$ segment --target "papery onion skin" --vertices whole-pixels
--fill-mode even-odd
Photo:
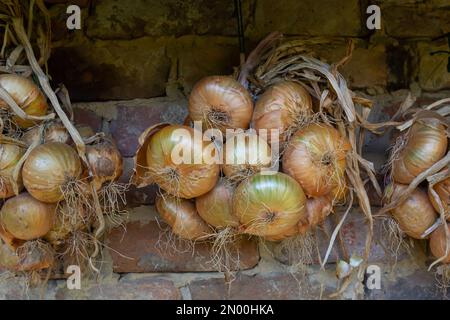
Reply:
[[[165,191],[177,197],[188,199],[194,198],[203,195],[212,189],[218,180],[220,171],[220,165],[215,161],[209,164],[205,161],[210,154],[218,156],[218,151],[211,142],[205,142],[194,138],[194,129],[185,126],[177,125],[171,125],[163,128],[152,136],[147,148],[147,169],[153,180],[157,184]],[[172,151],[181,149],[186,150],[191,150],[189,160],[183,163],[176,162],[183,159],[173,159]],[[197,151],[193,150],[202,150],[201,158],[198,164],[194,163],[194,155]],[[179,133],[183,134],[181,142]]]
[[[3,87],[18,105],[20,107],[29,115],[36,116],[43,116],[46,114],[48,107],[45,97],[37,86],[29,79],[13,74],[0,75],[0,86]],[[37,121],[23,119],[14,115],[13,119],[22,129],[28,128],[34,125]],[[0,100],[0,108],[8,108],[8,105],[4,101]]]
[[[233,197],[233,211],[240,221],[242,230],[245,233],[266,237],[279,235],[289,231],[294,226],[303,218],[306,212],[305,208],[306,197],[300,185],[292,178],[282,173],[268,174],[258,173],[241,183],[237,188]]]
[[[429,199],[426,192],[418,188],[413,191],[410,196],[391,211],[392,215],[399,225],[401,230],[409,236],[416,239],[422,239],[421,236],[424,232],[434,224],[438,216]],[[408,186],[400,184],[391,184],[386,188],[387,198],[394,199],[398,197],[403,193],[404,193]]]
[[[26,240],[31,240],[39,238],[45,235],[52,227],[54,223],[56,205],[44,203],[37,200],[27,193],[21,193],[21,194],[6,201],[0,212],[0,220],[3,227],[17,239]]]
[[[306,201],[306,218],[301,220],[298,225],[298,230],[300,234],[305,234],[312,228],[324,222],[333,209],[331,196],[322,196],[315,198],[311,198]]]
[[[346,185],[345,177],[346,159],[346,154],[351,148],[349,141],[344,137],[334,128],[329,125],[315,123],[309,125],[298,131],[292,136],[282,158],[283,171],[299,182],[308,197],[319,197],[327,194],[337,187],[342,187]]]
[[[226,129],[233,129],[237,128],[248,129],[251,120],[253,109],[252,99],[246,89],[238,82],[232,78],[227,76],[210,76],[202,79],[195,85],[190,95],[189,102],[189,116],[192,121],[202,121],[203,126],[207,128],[215,128],[219,129],[224,133]]]
[[[439,227],[431,234],[430,239],[430,246],[431,252],[435,258],[440,258],[444,256],[446,251],[446,242],[449,241],[449,247],[450,245],[450,240],[448,239],[447,239],[444,227],[442,225]],[[449,252],[446,257],[442,262],[442,263],[446,264],[450,263],[450,246],[449,248]],[[449,230],[450,232],[450,224],[446,224],[448,225],[446,226]]]
[[[172,228],[172,232],[180,237],[180,238],[188,240],[201,240],[206,239],[211,232],[209,226],[202,220],[197,211],[194,203],[189,200],[174,197],[168,194],[158,195],[155,202],[157,210],[163,220]]]
[[[260,97],[256,103],[253,118],[254,127],[257,131],[261,129],[268,129],[268,135],[267,141],[271,144],[270,133],[270,129],[278,129],[280,134],[280,142],[285,142],[287,130],[291,127],[305,120],[305,118],[312,114],[312,101],[310,95],[301,85],[291,81],[281,81],[268,88]]]
[[[41,246],[26,244],[18,250],[26,251],[19,255],[17,250],[13,250],[0,240],[0,268],[5,268],[10,271],[15,272],[23,272],[38,271],[46,269],[50,267],[54,264],[54,258],[50,250],[46,250],[45,245]]]
[[[450,211],[449,213],[450,206],[449,208],[450,202],[450,178],[447,178],[437,183],[433,187],[439,198],[444,209],[447,221],[450,221]],[[431,193],[429,189],[428,191],[428,195],[431,202],[433,206],[438,213],[440,212],[439,206],[433,195]]]
[[[426,122],[418,122],[414,123],[408,132],[406,143],[398,152],[392,164],[392,175],[395,182],[406,184],[411,183],[414,178],[434,164],[444,156],[447,150],[448,140],[444,126],[436,121],[430,120]]]
[[[75,150],[68,145],[58,142],[50,142],[38,146],[32,150],[24,164],[22,172],[24,185],[27,190],[32,196],[41,201],[49,203],[56,203],[64,198],[62,187],[71,181],[76,181],[82,172],[81,162]]]
[[[67,144],[71,142],[71,137],[67,130],[64,126],[60,121],[53,121],[45,125],[43,141],[45,142],[59,142]],[[39,126],[35,126],[25,131],[21,139],[25,143],[29,146],[35,142],[39,139],[39,130],[40,130]]]
[[[201,218],[209,224],[217,228],[236,227],[239,225],[239,221],[233,214],[233,198],[234,188],[232,184],[224,178],[221,178],[215,187],[211,191],[201,196],[196,198],[195,202],[197,211]]]
[[[224,146],[224,163],[222,166],[223,173],[231,180],[240,180],[259,172],[265,168],[270,169],[272,161],[271,154],[271,149],[265,140],[261,138],[255,133],[237,133],[228,137]]]
[[[22,157],[26,150],[21,146],[17,144],[6,143],[2,143],[0,146],[0,198],[5,199],[11,197],[15,194],[13,186],[13,172],[17,164]],[[16,182],[18,186],[19,193],[23,188],[22,178],[20,174]]]

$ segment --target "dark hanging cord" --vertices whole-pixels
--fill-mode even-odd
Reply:
[[[245,44],[244,31],[243,22],[242,9],[241,0],[234,0],[236,15],[237,16],[238,28],[239,45],[240,51],[240,64],[242,65],[245,61]]]

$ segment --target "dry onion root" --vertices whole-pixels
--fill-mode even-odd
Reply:
[[[20,160],[25,152],[25,146],[20,143],[10,139],[11,140],[4,141],[0,143],[0,198],[5,199],[11,197],[15,194],[14,187],[15,185],[19,193],[23,188],[22,178],[20,173],[17,178],[14,178],[14,172]]]
[[[435,258],[439,259],[443,258],[441,265],[437,267],[435,274],[438,285],[438,287],[442,290],[444,297],[447,297],[447,291],[450,286],[450,237],[448,239],[445,231],[445,227],[441,225],[441,226],[432,233],[430,239],[430,246],[431,252]],[[450,232],[450,224],[447,224],[448,231]]]

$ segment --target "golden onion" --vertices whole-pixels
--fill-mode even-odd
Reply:
[[[450,206],[449,208],[450,202],[450,178],[443,179],[445,180],[439,182],[434,185],[434,189],[438,196],[440,200],[444,210],[446,219],[450,221],[450,211],[449,213]],[[428,191],[428,195],[431,202],[433,206],[437,212],[440,212],[439,206],[433,195],[432,195],[430,191]]]
[[[43,139],[44,143],[49,142],[59,142],[67,144],[71,142],[71,137],[67,130],[60,120],[55,120],[44,124],[44,133]],[[35,126],[25,131],[22,137],[22,141],[29,146],[35,142],[39,139],[39,130],[40,130],[39,126]]]
[[[76,152],[73,148],[66,144],[58,142],[50,142],[38,146],[32,150],[24,164],[22,172],[24,186],[32,196],[41,201],[49,203],[54,203],[64,199],[64,189],[70,185],[77,182],[82,170],[81,162]]]
[[[189,116],[192,121],[202,121],[203,126],[207,128],[213,128],[220,129],[223,133],[227,129],[231,129],[238,128],[247,129],[251,120],[253,109],[253,105],[251,97],[244,87],[238,82],[232,78],[227,76],[210,76],[203,79],[196,83],[190,95],[189,102]]]
[[[10,95],[20,108],[22,108],[25,113],[32,116],[45,116],[48,107],[46,99],[36,84],[35,84],[29,79],[13,74],[0,75],[0,86]],[[23,119],[17,116],[13,117],[14,122],[22,128],[28,128],[34,125],[37,121],[27,120]],[[8,108],[8,105],[2,100],[0,100],[0,108]]]
[[[233,197],[233,211],[235,216],[239,219],[242,231],[246,233],[265,237],[279,235],[289,231],[294,226],[306,215],[306,198],[301,186],[292,178],[282,173],[268,174],[258,173],[241,183],[237,188]]]
[[[346,184],[345,178],[346,156],[351,147],[347,139],[340,134],[336,129],[329,125],[316,123],[311,124],[296,132],[291,138],[282,158],[283,171],[299,182],[306,194],[310,197],[318,197],[329,193],[336,188],[343,188]]]
[[[283,232],[282,234],[271,236],[266,236],[263,238],[267,241],[276,242],[282,241],[291,237],[298,235],[298,230],[297,226],[294,226],[286,232]]]
[[[27,193],[21,193],[21,194],[12,198],[7,200],[0,211],[0,221],[5,230],[17,239],[26,240],[31,240],[39,238],[45,235],[53,226],[54,222],[56,207],[55,205],[41,202],[37,200]]]
[[[189,200],[174,197],[168,194],[158,195],[155,202],[157,210],[161,217],[171,228],[172,232],[180,237],[180,238],[188,240],[202,240],[208,237],[211,232],[209,227],[201,218],[197,212],[194,203]]]
[[[322,197],[312,198],[308,199],[306,203],[306,217],[299,222],[298,226],[298,230],[300,234],[305,234],[312,228],[324,222],[327,217],[332,211],[333,207],[332,206],[332,200],[330,196],[320,196]]]
[[[268,88],[260,97],[256,103],[253,118],[253,122],[255,130],[265,129],[269,130],[278,128],[280,136],[280,142],[285,141],[295,128],[299,129],[304,122],[312,113],[312,101],[309,94],[300,84],[290,81],[281,81]],[[271,144],[270,133],[267,140]]]
[[[435,258],[440,258],[445,256],[445,258],[442,262],[447,264],[450,263],[450,239],[447,239],[444,227],[442,224],[440,227],[439,227],[431,234],[430,239],[430,246],[431,252]],[[447,255],[445,255],[447,243],[448,243],[449,247],[449,251]],[[446,228],[447,227],[450,232],[450,224],[447,224]]]
[[[400,138],[401,143],[394,150],[392,164],[392,173],[394,181],[403,184],[408,184],[422,172],[429,168],[444,156],[447,150],[448,140],[445,127],[436,120],[427,120],[414,123],[407,133]]]
[[[8,198],[15,195],[14,188],[14,184],[16,184],[18,188],[18,193],[23,189],[22,177],[20,173],[16,180],[13,176],[13,173],[18,163],[24,154],[26,149],[19,143],[14,143],[10,142],[5,142],[0,144],[0,198],[3,199]]]

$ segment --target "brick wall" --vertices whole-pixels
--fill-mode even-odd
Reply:
[[[76,1],[82,6],[83,30],[68,32],[65,27],[65,5],[56,0],[51,7],[54,34],[53,52],[49,68],[55,83],[65,82],[75,103],[76,121],[110,133],[116,140],[125,160],[126,169],[122,180],[127,182],[132,168],[131,158],[136,150],[138,136],[145,128],[161,121],[182,122],[186,114],[186,98],[194,83],[203,76],[217,74],[230,74],[240,60],[234,12],[232,1],[214,0],[158,0],[124,1],[114,0]],[[409,89],[422,98],[417,101],[420,105],[450,94],[450,74],[447,69],[448,54],[429,54],[439,50],[449,50],[447,38],[439,38],[450,31],[450,2],[443,0],[387,0],[383,1],[349,0],[300,0],[243,0],[243,13],[247,50],[251,50],[257,42],[269,32],[279,30],[287,36],[303,39],[318,57],[329,62],[336,61],[345,54],[347,39],[354,39],[356,46],[352,60],[342,71],[353,89],[374,100],[375,106],[371,116],[372,121],[383,120],[393,114]],[[126,226],[126,233],[120,228],[108,234],[100,282],[83,282],[83,290],[66,290],[64,280],[52,280],[45,298],[83,298],[206,299],[273,298],[290,299],[327,298],[338,286],[333,258],[324,272],[315,264],[310,266],[302,283],[295,281],[302,278],[288,266],[286,257],[274,255],[269,246],[246,239],[242,242],[239,271],[229,291],[224,283],[222,274],[214,272],[209,264],[208,247],[198,244],[194,253],[175,254],[158,250],[159,228],[155,220],[157,214],[153,206],[155,187],[129,191],[130,220]],[[417,243],[413,256],[402,254],[394,270],[380,243],[380,232],[376,231],[371,261],[382,269],[382,290],[367,291],[365,297],[369,299],[402,298],[428,299],[441,297],[435,286],[434,275],[426,271],[430,259],[423,243]],[[364,245],[364,224],[361,212],[355,207],[343,230],[350,252],[361,252]],[[366,154],[379,168],[385,160],[389,137],[377,138],[370,136],[367,141]],[[374,32],[365,27],[365,10],[370,3],[381,6],[382,29]],[[11,283],[0,288],[0,298],[18,297],[23,293],[19,285]],[[339,298],[352,298],[351,287]]]

